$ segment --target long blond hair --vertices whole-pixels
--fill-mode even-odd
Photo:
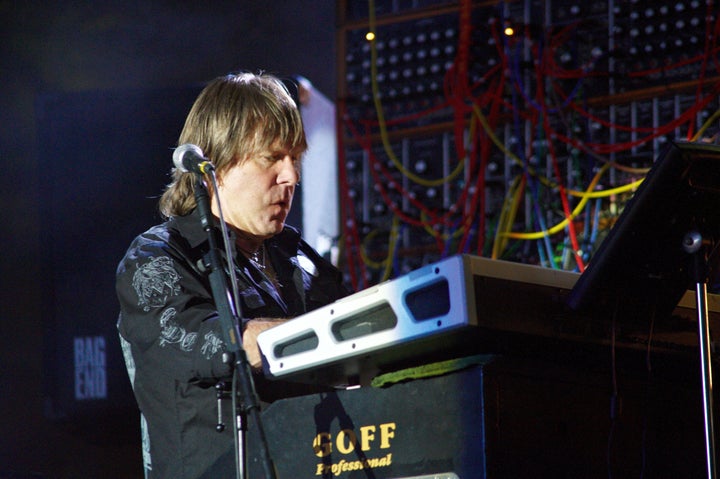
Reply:
[[[308,148],[299,110],[284,84],[277,77],[267,74],[240,73],[214,78],[201,92],[190,110],[179,138],[178,145],[190,143],[198,146],[213,164],[219,177],[234,165],[278,142],[301,154]],[[159,200],[159,211],[166,217],[187,215],[196,207],[194,192],[196,180],[195,174],[173,169],[172,180]]]

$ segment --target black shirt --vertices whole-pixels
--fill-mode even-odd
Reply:
[[[231,367],[222,361],[225,344],[208,277],[203,265],[209,242],[196,211],[184,217],[174,217],[138,236],[132,243],[117,269],[116,289],[121,308],[118,326],[127,368],[141,413],[143,438],[143,457],[147,478],[194,478],[211,474],[220,477],[232,477],[235,465],[234,453],[233,412],[229,402],[223,408],[226,430],[220,434],[215,427],[218,423],[215,384],[229,375]],[[347,294],[340,272],[302,240],[298,231],[287,226],[282,232],[263,243],[275,274],[274,278],[266,275],[243,255],[232,253],[240,299],[239,312],[243,322],[255,318],[288,318],[300,315],[332,302]],[[255,382],[259,397],[266,401],[274,399],[271,391],[278,388],[256,373]],[[233,231],[229,242],[234,245]]]

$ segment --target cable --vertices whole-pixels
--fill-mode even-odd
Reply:
[[[621,43],[609,42],[608,47],[595,49],[597,23],[595,18],[555,25],[549,11],[543,20],[530,20],[539,12],[525,1],[524,24],[515,37],[500,32],[505,23],[516,21],[522,7],[508,2],[492,2],[488,5],[462,0],[437,23],[428,12],[418,10],[407,16],[412,22],[385,16],[379,33],[375,0],[368,0],[368,31],[376,36],[363,47],[370,57],[362,67],[367,69],[352,96],[363,87],[363,107],[367,115],[341,113],[341,127],[348,135],[349,144],[360,149],[365,162],[360,173],[341,171],[340,190],[350,191],[362,181],[369,183],[371,198],[342,198],[343,243],[351,277],[359,285],[386,276],[420,245],[428,258],[471,252],[498,258],[517,253],[516,259],[534,261],[552,267],[583,269],[602,233],[612,226],[616,196],[629,197],[641,183],[664,140],[686,134],[693,142],[701,139],[720,118],[719,109],[697,129],[695,123],[720,94],[720,81],[710,76],[718,70],[720,21],[714,13],[715,2],[706,2],[705,44],[697,55],[689,51],[685,58],[670,56],[655,69],[642,59],[634,71],[614,69],[621,60]],[[381,75],[392,72],[389,59],[380,56],[391,49],[392,35],[400,39],[404,28],[421,28],[415,19],[426,18],[422,25],[445,25],[450,14],[455,15],[457,28],[452,27],[444,71],[436,71],[442,86],[427,96],[407,97],[406,103],[393,103],[393,96],[382,91]],[[437,153],[423,155],[432,168],[412,170],[408,166],[418,147],[409,136],[435,131]],[[679,78],[684,67],[695,73],[682,88],[666,83],[668,78]],[[441,190],[437,197],[427,196],[423,188]],[[383,216],[362,209],[378,205]],[[487,169],[498,162],[502,166],[493,174]],[[639,86],[644,81],[641,94],[628,89]],[[411,67],[422,60],[412,54]],[[549,25],[535,30],[534,21]],[[694,90],[694,95],[682,96],[685,90]],[[402,237],[392,234],[403,229]]]
[[[462,171],[464,156],[448,177],[431,180],[423,178],[407,169],[397,158],[390,145],[379,88],[377,80],[377,49],[376,44],[377,34],[375,22],[375,7],[374,0],[368,0],[369,16],[369,30],[374,37],[369,41],[370,45],[371,59],[370,63],[371,73],[371,84],[374,102],[380,134],[385,153],[399,171],[412,181],[420,185],[429,187],[442,185],[456,177]]]

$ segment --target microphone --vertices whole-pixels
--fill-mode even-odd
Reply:
[[[191,172],[201,174],[207,174],[215,169],[211,162],[204,156],[202,150],[197,146],[189,143],[181,145],[174,150],[173,155],[173,161],[176,168],[183,172]]]

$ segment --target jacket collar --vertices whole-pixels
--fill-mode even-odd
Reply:
[[[176,216],[169,219],[169,228],[177,230],[188,242],[191,247],[195,248],[208,241],[207,234],[203,228],[198,210],[195,208],[192,212],[184,216]],[[270,248],[279,248],[288,258],[296,255],[301,236],[297,229],[286,224],[282,232],[266,241],[266,246]],[[228,233],[231,244],[235,245],[236,233],[230,228],[228,228]]]

